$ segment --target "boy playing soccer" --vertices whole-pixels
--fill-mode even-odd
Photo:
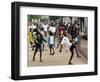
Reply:
[[[71,55],[70,59],[69,60],[68,64],[72,64],[72,62],[71,62],[74,55],[74,50],[76,47],[75,43],[73,42],[71,43],[68,38],[67,35],[67,33],[64,33],[64,36],[61,42],[60,48],[59,52],[63,52],[62,51],[63,44],[67,44],[65,45],[70,49]]]

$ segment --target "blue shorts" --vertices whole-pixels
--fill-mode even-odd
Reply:
[[[40,49],[41,51],[42,47],[42,44],[36,44],[36,49]]]
[[[49,48],[53,48],[54,46],[54,44],[49,44]]]
[[[74,44],[72,44],[70,48],[70,50],[72,53],[75,47],[76,49],[76,45]]]

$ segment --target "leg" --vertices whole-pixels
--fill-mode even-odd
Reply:
[[[73,52],[74,49],[72,45],[70,49],[71,53],[71,56],[68,64],[73,64],[71,62],[74,55],[74,50]]]
[[[59,46],[59,42],[57,45],[57,49]]]
[[[80,58],[81,57],[78,53],[78,44],[75,48],[75,50],[78,58],[79,57]]]
[[[56,54],[55,53],[54,48],[52,48],[53,52],[52,55]]]
[[[35,45],[34,46],[33,44],[32,49],[34,52]]]
[[[43,52],[44,50],[44,43],[43,45]]]
[[[58,38],[57,49],[58,49],[61,42],[60,38]]]
[[[42,60],[42,49],[40,49],[40,62],[44,62]]]
[[[32,44],[34,43],[30,42],[31,48],[32,46]]]
[[[35,51],[33,57],[33,61],[35,61],[35,56],[38,50],[38,48],[36,46]]]
[[[74,55],[74,52],[71,52],[71,56],[68,64],[73,64],[71,62]]]
[[[50,47],[50,56],[52,53],[52,51]]]

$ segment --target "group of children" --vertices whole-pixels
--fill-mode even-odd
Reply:
[[[39,31],[36,27],[35,29],[31,30],[33,29],[30,29],[28,34],[29,36],[29,41],[32,48],[33,51],[34,49],[33,61],[35,61],[35,57],[37,52],[40,51],[40,62],[42,62],[42,52],[44,49],[44,42],[47,43],[48,41],[48,46],[50,51],[50,55],[54,55],[55,53],[54,47],[55,43],[55,39],[54,32],[53,34],[50,30],[48,33],[49,35],[48,38],[47,42],[46,39],[44,36],[45,35],[42,27],[41,31]],[[78,55],[77,49],[76,46],[77,48],[76,43],[78,41],[74,40],[71,42],[69,40],[67,36],[67,32],[64,32],[59,35],[59,40],[61,41],[58,41],[58,43],[57,47],[58,49],[60,45],[59,53],[60,52],[62,52],[63,46],[64,45],[66,45],[66,49],[67,48],[70,50],[71,54],[71,56],[69,60],[68,64],[72,64],[72,60],[74,55],[74,48],[76,50],[77,56],[77,57],[81,57]]]

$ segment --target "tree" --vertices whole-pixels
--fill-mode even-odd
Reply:
[[[61,19],[62,21],[63,17],[64,16],[49,16],[50,21],[55,21],[59,19]]]
[[[42,16],[34,15],[28,15],[28,21],[32,21],[32,19],[41,19]]]

